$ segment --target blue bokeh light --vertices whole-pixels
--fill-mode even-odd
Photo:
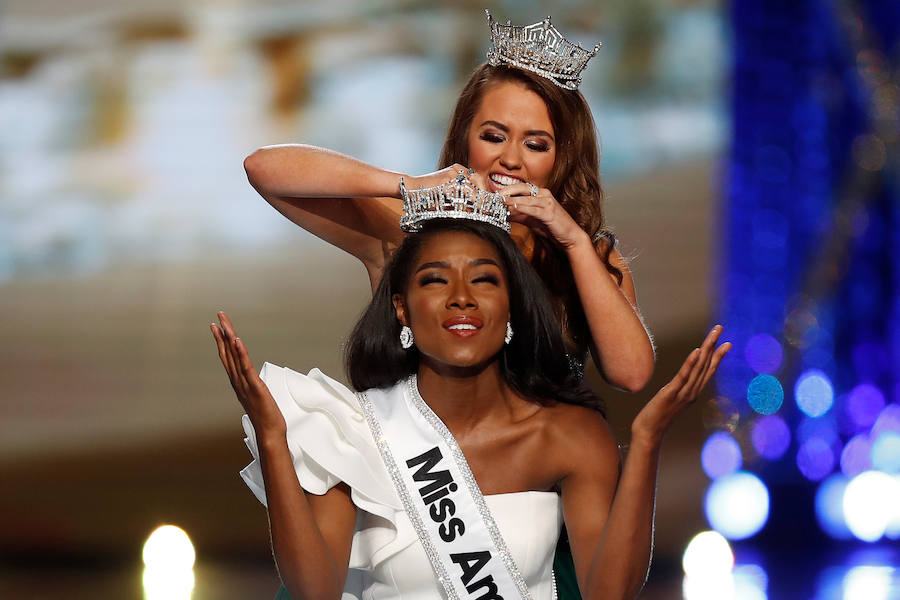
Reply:
[[[776,372],[781,365],[783,354],[783,350],[781,344],[771,335],[764,333],[756,335],[749,339],[745,347],[745,359],[752,369],[758,373],[770,374]]]
[[[882,410],[871,429],[871,436],[876,437],[882,433],[888,431],[900,434],[900,405],[894,404],[889,404]]]
[[[845,540],[853,537],[845,521],[843,509],[843,495],[849,481],[847,477],[840,474],[834,474],[822,481],[817,488],[815,499],[815,511],[817,520],[822,530],[828,535],[833,538]]]
[[[762,374],[755,377],[750,383],[747,389],[747,393],[748,403],[754,411],[763,415],[769,415],[773,414],[779,410],[783,402],[784,396],[784,392],[781,384],[777,378],[771,375],[766,374]]]
[[[701,456],[702,467],[711,480],[733,472],[741,468],[743,460],[742,454],[739,444],[732,436],[724,432],[716,432],[705,441]]]
[[[874,468],[886,473],[893,474],[900,473],[900,434],[890,431],[884,431],[875,438],[871,446],[871,463]]]
[[[846,405],[847,413],[856,425],[863,428],[869,427],[873,425],[881,412],[885,407],[885,399],[881,390],[873,385],[864,383],[859,385],[852,389],[847,398]]]
[[[798,450],[796,460],[797,466],[801,473],[808,479],[812,481],[819,481],[828,475],[833,471],[835,463],[835,457],[831,447],[825,440],[817,437],[812,437],[803,443]]]
[[[782,457],[789,447],[791,440],[791,433],[790,429],[783,419],[777,415],[762,416],[754,423],[751,433],[751,441],[754,448],[759,455],[768,460],[776,460]]]
[[[735,540],[749,538],[762,529],[768,519],[770,502],[768,488],[757,476],[745,471],[738,471],[719,478],[712,483],[707,491],[704,505],[707,519],[713,528],[727,538]]]
[[[859,434],[850,439],[846,444],[841,454],[840,461],[840,467],[843,474],[850,478],[854,477],[859,474],[872,468],[871,459],[871,453],[872,447],[867,434]]]
[[[816,369],[811,369],[803,373],[797,380],[794,389],[796,403],[803,412],[811,417],[818,417],[825,414],[832,406],[834,398],[834,391],[830,380],[824,372]]]

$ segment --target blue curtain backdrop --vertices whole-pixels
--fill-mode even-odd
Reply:
[[[898,77],[900,73],[900,3],[893,0],[854,2],[838,0],[734,0],[730,5],[733,52],[731,100],[733,137],[725,169],[721,222],[719,317],[735,346],[717,375],[719,417],[712,429],[731,434],[743,450],[743,469],[759,476],[768,487],[771,501],[768,522],[754,539],[756,545],[771,548],[824,546],[823,540],[852,538],[846,528],[815,515],[817,492],[836,477],[850,478],[873,467],[896,474],[892,458],[871,452],[873,443],[896,444],[895,438],[875,439],[885,428],[897,430],[900,395],[900,189],[898,182]]]

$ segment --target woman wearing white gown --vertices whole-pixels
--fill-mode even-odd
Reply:
[[[346,357],[349,379],[361,393],[356,395],[314,370],[307,376],[266,364],[260,379],[225,313],[220,313],[221,326],[211,325],[220,357],[244,410],[248,444],[256,460],[242,473],[253,491],[267,504],[274,552],[280,575],[293,598],[423,598],[453,597],[454,589],[470,590],[472,598],[553,597],[552,555],[561,522],[568,528],[579,586],[585,598],[633,598],[643,585],[651,554],[656,470],[664,431],[706,384],[730,344],[714,348],[721,329],[716,327],[686,361],[673,380],[655,395],[634,420],[629,454],[620,470],[618,449],[595,399],[569,368],[564,337],[536,275],[506,233],[496,227],[469,220],[431,220],[404,241],[385,270],[372,301],[350,338]],[[417,514],[415,490],[406,494],[398,473],[408,464],[416,482],[428,476],[427,452],[407,461],[398,460],[420,428],[449,456],[457,456],[455,484],[420,490],[422,502],[433,502]],[[441,539],[461,532],[463,520],[473,539],[483,530],[492,562],[460,561],[456,557],[481,555],[450,550],[441,561]],[[513,591],[502,595],[491,587],[495,581]],[[471,498],[474,508],[467,513],[462,501]]]

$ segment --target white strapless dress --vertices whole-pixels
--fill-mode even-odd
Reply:
[[[354,393],[314,368],[307,376],[266,362],[260,372],[284,415],[287,425],[289,447],[300,484],[309,493],[322,494],[342,480],[350,487],[352,500],[358,509],[349,565],[350,569],[342,600],[431,600],[445,597],[385,468]],[[555,548],[562,523],[560,496],[552,492],[526,491],[485,496],[486,502],[534,600],[546,600],[553,597],[552,568]],[[255,496],[265,505],[266,501],[255,432],[246,414],[243,421],[247,445],[254,459],[240,474]]]

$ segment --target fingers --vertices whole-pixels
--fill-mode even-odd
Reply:
[[[700,389],[703,389],[708,383],[710,379],[714,374],[719,364],[726,354],[731,350],[732,346],[731,342],[726,342],[718,347],[713,355],[711,363],[704,376]]]
[[[714,353],[715,345],[722,331],[721,325],[716,325],[710,331],[701,345],[700,350],[700,356],[695,373],[696,377],[691,380],[686,388],[686,393],[690,396],[695,398],[702,388],[704,378],[711,364],[711,360]]]
[[[502,195],[508,197],[518,196],[535,197],[542,195],[543,190],[542,190],[536,186],[532,189],[532,184],[522,182],[524,183],[518,183],[505,186],[498,192]],[[533,193],[533,189],[538,189],[537,190],[537,194]]]
[[[226,372],[227,371],[233,387],[236,393],[241,396],[246,396],[249,386],[245,375],[241,366],[240,358],[237,346],[239,341],[233,326],[228,316],[224,311],[220,311],[218,315],[221,325],[224,343]]]

